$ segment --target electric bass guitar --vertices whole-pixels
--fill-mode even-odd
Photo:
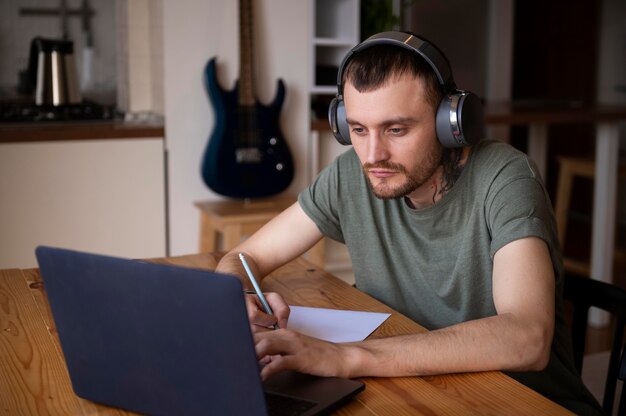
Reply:
[[[280,193],[291,183],[294,173],[292,157],[279,125],[280,112],[285,98],[285,84],[280,78],[277,83],[277,93],[272,103],[266,106],[257,101],[254,92],[254,82],[252,36],[252,7],[251,0],[240,0],[239,36],[240,52],[240,77],[233,90],[228,91],[220,87],[216,74],[216,57],[209,60],[204,71],[204,84],[215,113],[215,125],[206,148],[201,169],[203,180],[208,187],[217,193],[231,198],[260,198]]]

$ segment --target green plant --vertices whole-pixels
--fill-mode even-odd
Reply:
[[[393,0],[361,0],[361,36],[363,40],[376,33],[393,30],[395,26],[401,28],[401,16],[393,14]],[[401,14],[404,9],[411,7],[416,0],[400,0],[401,6]]]

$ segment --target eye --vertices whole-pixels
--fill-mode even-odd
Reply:
[[[405,134],[406,130],[405,128],[401,127],[393,127],[388,129],[389,134],[395,136],[400,136]]]
[[[361,135],[365,134],[365,130],[363,127],[357,126],[353,126],[351,132],[357,135]]]

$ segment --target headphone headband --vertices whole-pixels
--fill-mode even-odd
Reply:
[[[448,60],[437,47],[425,40],[413,34],[404,32],[392,31],[375,34],[350,50],[343,59],[338,69],[337,82],[338,91],[336,97],[330,102],[328,116],[331,129],[338,142],[344,145],[351,145],[350,131],[346,118],[345,106],[343,100],[343,76],[345,68],[354,55],[365,49],[377,45],[390,45],[397,46],[418,54],[430,67],[435,73],[444,95],[436,110],[436,133],[441,144],[445,147],[450,148],[470,146],[478,142],[484,136],[484,125],[482,105],[480,99],[473,93],[457,89]]]
[[[339,67],[337,76],[338,94],[343,95],[343,79],[344,68],[351,59],[353,55],[363,50],[376,45],[393,45],[418,53],[429,65],[435,73],[444,93],[447,94],[455,90],[456,86],[453,78],[451,69],[447,59],[438,49],[427,41],[415,35],[409,33],[393,31],[377,33],[370,37],[350,50],[343,59]]]

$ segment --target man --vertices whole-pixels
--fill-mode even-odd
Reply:
[[[284,329],[288,319],[288,307],[278,294],[267,294],[275,316],[265,315],[255,295],[247,298],[250,320],[254,325],[257,354],[264,361],[263,378],[286,368],[323,376],[405,376],[495,370],[500,370],[579,414],[596,414],[600,408],[583,385],[572,363],[569,337],[562,314],[561,294],[563,275],[555,224],[548,197],[534,165],[521,153],[500,142],[483,142],[457,148],[457,135],[464,144],[462,131],[448,138],[440,126],[438,107],[458,91],[447,73],[447,62],[433,46],[409,34],[390,32],[351,52],[340,68],[339,107],[331,105],[331,118],[340,117],[339,139],[352,143],[353,148],[337,158],[299,197],[297,202],[224,257],[217,270],[237,274],[249,286],[237,254],[245,253],[256,276],[263,276],[309,249],[325,235],[348,245],[357,287],[425,326],[431,332],[342,344],[323,342],[286,329],[266,330],[276,322]]]

